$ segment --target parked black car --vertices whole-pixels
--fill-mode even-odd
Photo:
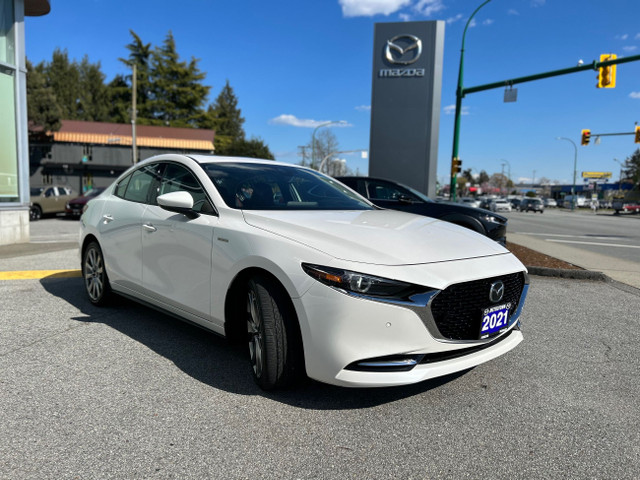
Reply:
[[[483,234],[503,245],[506,243],[507,218],[493,212],[479,208],[474,208],[451,202],[435,202],[420,192],[409,187],[389,180],[367,177],[348,176],[335,178],[367,198],[378,207],[399,210],[431,217],[450,222],[470,229]]]

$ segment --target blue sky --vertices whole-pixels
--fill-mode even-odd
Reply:
[[[368,149],[369,137],[374,23],[437,20],[446,21],[438,164],[438,180],[448,183],[452,143],[455,95],[462,32],[466,21],[482,0],[180,0],[53,0],[50,15],[25,19],[27,56],[32,62],[49,61],[55,48],[67,49],[70,57],[80,60],[86,53],[92,62],[100,62],[108,81],[127,70],[117,58],[129,55],[125,45],[131,42],[130,28],[148,43],[159,46],[171,29],[181,58],[200,58],[199,68],[207,74],[205,83],[212,87],[209,101],[213,101],[228,78],[238,97],[248,136],[262,137],[280,161],[299,163],[298,146],[309,143],[314,126],[327,121],[345,121],[349,126],[331,127],[342,150]],[[503,104],[503,88],[472,94],[464,98],[460,150],[463,167],[493,173],[510,170],[513,181],[546,178],[569,184],[573,176],[574,146],[555,137],[570,137],[578,146],[578,178],[581,171],[611,171],[617,181],[620,167],[613,159],[624,160],[639,147],[630,136],[603,137],[599,145],[580,146],[580,129],[588,128],[594,133],[631,132],[640,120],[640,61],[618,66],[617,85],[615,89],[597,89],[595,70],[517,85],[518,101]],[[466,36],[464,86],[469,87],[577,65],[580,59],[589,64],[603,53],[615,53],[619,56],[640,55],[640,1],[632,0],[602,2],[579,0],[493,0],[480,10]],[[368,161],[357,154],[344,156],[352,169],[366,174]]]

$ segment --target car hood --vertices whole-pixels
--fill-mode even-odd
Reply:
[[[402,265],[431,263],[509,253],[496,242],[470,230],[450,223],[427,217],[392,210],[375,210],[371,211],[290,211],[285,212],[265,211],[243,211],[245,221],[252,226],[309,246],[336,258],[355,262],[385,265]]]

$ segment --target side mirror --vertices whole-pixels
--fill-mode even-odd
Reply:
[[[161,195],[157,197],[158,205],[165,210],[185,215],[186,216],[191,219],[199,217],[199,214],[193,210],[193,198],[187,191],[177,191]]]

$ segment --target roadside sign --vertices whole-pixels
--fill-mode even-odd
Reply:
[[[587,172],[583,171],[582,174],[582,178],[595,179],[608,179],[612,177],[612,173],[610,172]]]

